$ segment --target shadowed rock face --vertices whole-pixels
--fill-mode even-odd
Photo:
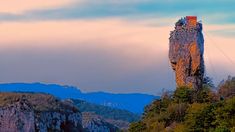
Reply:
[[[33,132],[35,131],[34,126],[34,112],[31,106],[27,103],[22,101],[17,101],[19,102],[14,103],[2,108],[0,108],[0,130],[2,131],[9,132],[20,131]]]
[[[72,106],[69,102],[63,102],[57,99],[50,95],[44,94],[40,94],[18,93],[0,93],[0,131],[9,132],[32,132],[36,131],[40,132],[55,131],[59,132],[61,131],[72,132],[76,131],[77,132],[83,131],[82,124],[82,116],[76,107]]]
[[[188,86],[193,88],[197,90],[201,88],[202,86],[204,74],[204,61],[203,57],[204,47],[204,40],[202,32],[202,24],[198,22],[196,27],[188,26],[186,22],[186,24],[177,22],[174,31],[171,31],[169,40],[170,42],[169,47],[170,45],[169,52],[169,57],[172,68],[175,71],[176,79],[177,86]]]

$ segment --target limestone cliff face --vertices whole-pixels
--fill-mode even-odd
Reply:
[[[0,93],[0,130],[6,132],[32,132],[36,131],[40,132],[55,131],[78,132],[83,131],[82,124],[82,116],[80,112],[75,108],[66,102],[62,102],[58,100],[52,96],[43,94],[39,94],[5,93]]]
[[[0,108],[0,130],[7,132],[13,132],[20,131],[33,132],[35,131],[34,126],[34,112],[31,106],[26,103],[22,101],[20,101],[15,103],[7,105],[7,106]]]
[[[170,33],[170,35],[169,42],[170,40],[169,56],[170,62],[173,69],[175,71],[176,79],[177,86],[187,86],[191,87],[195,89],[199,89],[202,87],[204,72],[204,61],[203,57],[204,47],[204,40],[202,32],[202,24],[197,22],[196,26],[189,26],[185,21],[187,20],[181,19],[176,23],[175,30]]]

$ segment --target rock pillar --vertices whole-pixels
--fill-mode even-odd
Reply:
[[[177,87],[183,86],[187,86],[197,90],[201,88],[203,83],[204,71],[204,61],[203,57],[204,47],[204,40],[202,32],[202,24],[198,22],[197,21],[195,25],[191,23],[195,21],[196,17],[189,17],[185,17],[176,22],[174,31],[171,31],[169,41],[169,58],[172,68],[175,72],[176,81]]]

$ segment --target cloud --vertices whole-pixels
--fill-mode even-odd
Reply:
[[[73,43],[74,42],[82,42],[93,41],[98,43],[100,41],[105,41],[106,46],[112,46],[112,43],[116,43],[120,44],[125,43],[146,43],[150,45],[155,45],[153,40],[161,42],[167,42],[167,36],[172,28],[170,27],[156,27],[146,26],[146,21],[133,23],[128,21],[124,21],[120,19],[104,19],[100,20],[82,20],[60,21],[48,21],[26,22],[6,22],[0,24],[0,30],[8,32],[1,32],[2,39],[0,40],[1,44],[1,48],[10,46],[9,43],[19,43],[18,47],[29,46],[21,44],[23,43],[31,45],[35,45],[34,42],[42,42],[43,43],[48,41],[59,42],[57,41],[64,43],[69,42]],[[47,46],[52,47],[60,45],[56,43],[52,43],[51,45],[40,45],[43,46]],[[137,35],[138,36],[143,39],[136,40]],[[164,32],[166,36],[164,36],[159,32]],[[154,37],[158,35],[161,39]],[[121,48],[124,45],[120,45]],[[14,47],[17,47],[15,44]]]
[[[175,85],[174,80],[174,75],[168,63],[168,44],[169,32],[173,30],[173,26],[154,26],[155,20],[132,21],[120,19],[106,19],[50,21],[28,21],[4,22],[0,24],[0,30],[5,32],[0,32],[0,64],[1,66],[0,73],[1,82],[42,82],[75,85],[80,87],[83,91],[94,91],[101,90],[113,92],[139,92],[158,93],[162,88],[173,89]],[[216,81],[220,81],[227,74],[234,74],[233,66],[214,45],[205,34],[205,53],[206,65],[209,75],[216,77]],[[204,25],[204,30],[217,44],[220,49],[233,59],[235,55],[233,51],[235,42],[234,38],[230,38],[211,34],[210,32],[216,30],[228,29],[230,27],[235,27],[234,25],[227,26],[219,25]],[[210,68],[212,63],[215,68]],[[214,71],[218,72],[215,75]]]
[[[67,84],[79,86],[82,90],[89,91],[106,90],[104,91],[123,92],[139,91],[145,92],[153,88],[166,86],[167,83],[161,84],[163,80],[152,81],[159,77],[164,78],[168,78],[168,70],[163,68],[168,66],[167,51],[168,45],[167,41],[170,27],[157,27],[145,26],[142,22],[134,23],[117,19],[103,19],[101,20],[92,20],[88,21],[84,20],[62,21],[25,22],[7,22],[0,24],[0,30],[5,32],[1,32],[2,39],[0,41],[1,60],[0,64],[2,67],[1,82],[34,82],[36,81],[52,83]],[[159,90],[155,89],[156,93]]]
[[[27,11],[38,10],[43,10],[53,8],[57,8],[59,7],[68,5],[76,1],[74,0],[35,0],[7,0],[5,1],[1,1],[0,4],[0,13],[13,14],[21,14]]]
[[[231,0],[221,1],[223,0],[207,1],[200,0],[196,1],[170,0],[165,1],[153,0],[144,0],[122,1],[113,0],[115,1],[106,0],[86,1],[83,0],[82,2],[74,2],[66,5],[53,7],[49,8],[33,9],[28,10],[22,14],[0,13],[0,21],[11,21],[24,20],[28,21],[33,20],[37,21],[38,20],[63,20],[90,19],[113,18],[118,18],[132,20],[150,19],[157,18],[160,22],[162,18],[163,19],[180,18],[178,17],[189,15],[196,15],[206,23],[213,24],[220,24],[233,23],[235,22],[233,18],[234,14],[234,6],[235,2]],[[40,5],[39,3],[34,5]]]

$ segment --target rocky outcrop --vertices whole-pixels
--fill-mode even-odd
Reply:
[[[176,24],[175,26],[175,30],[170,33],[169,43],[170,48],[169,49],[169,56],[170,62],[172,67],[175,72],[176,82],[178,87],[183,86],[187,86],[196,89],[200,89],[202,86],[204,74],[204,61],[203,57],[204,47],[204,40],[202,32],[202,24],[198,22],[197,21],[196,26],[189,26],[185,18],[184,19],[180,19]]]
[[[30,132],[39,131],[37,132],[58,131],[75,132],[83,131],[82,124],[82,117],[80,113],[77,108],[66,102],[62,102],[50,95],[42,94],[8,93],[0,93],[0,130],[6,132]]]
[[[46,94],[24,93],[0,93],[0,131],[7,132],[45,132],[49,131],[62,132],[115,132],[119,130],[117,127],[109,123],[101,117],[93,113],[83,113],[79,112],[77,106],[76,108],[71,100],[67,100],[61,101],[50,95]]]
[[[107,122],[99,116],[93,113],[88,112],[84,112],[82,113],[83,119],[82,121],[83,127],[85,130],[85,131],[90,132],[117,132],[118,130],[119,129],[115,126]]]
[[[8,105],[4,107],[0,108],[0,130],[6,132],[13,132],[20,131],[33,132],[35,131],[34,124],[34,112],[32,108],[28,103],[29,102],[19,101],[18,102],[11,104]]]
[[[80,113],[69,113],[51,112],[42,112],[38,114],[35,119],[35,129],[40,132],[51,131],[66,131],[72,132],[77,131],[81,131],[83,130],[81,126],[81,117]]]

